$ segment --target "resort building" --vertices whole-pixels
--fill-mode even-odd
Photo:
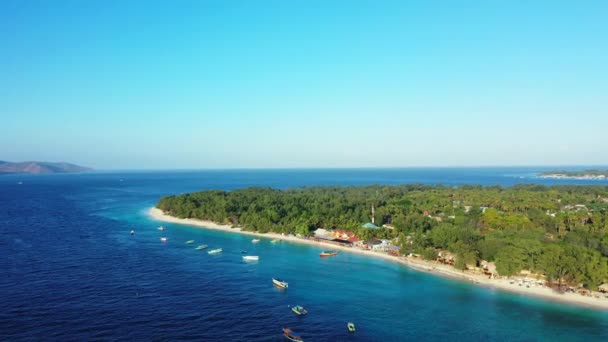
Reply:
[[[321,228],[319,228],[314,231],[314,235],[313,240],[319,241],[322,240],[325,242],[333,243],[339,245],[347,246],[351,247],[355,243],[359,241],[354,232],[345,230],[337,229],[333,229],[329,230]]]
[[[364,241],[364,244],[367,249],[376,250],[380,249],[381,244],[382,246],[382,241],[378,239],[369,239]]]

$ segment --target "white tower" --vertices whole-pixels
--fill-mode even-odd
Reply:
[[[375,210],[373,204],[371,206],[371,223],[374,224],[375,224]]]

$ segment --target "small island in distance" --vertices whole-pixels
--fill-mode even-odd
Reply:
[[[585,170],[581,171],[557,171],[545,172],[538,174],[542,178],[565,179],[590,180],[604,180],[608,178],[608,170]]]
[[[0,175],[5,174],[45,174],[68,173],[77,173],[91,171],[94,169],[64,162],[40,162],[36,161],[18,162],[14,162],[0,161]]]

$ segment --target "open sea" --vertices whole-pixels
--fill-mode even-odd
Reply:
[[[0,175],[0,341],[283,341],[281,327],[290,327],[308,341],[608,341],[608,312],[566,305],[481,287],[420,272],[389,262],[346,253],[331,258],[319,259],[320,248],[284,243],[272,244],[265,238],[258,244],[251,244],[251,237],[152,221],[144,214],[161,196],[206,189],[233,189],[251,186],[266,186],[282,188],[322,185],[400,184],[404,183],[510,185],[518,183],[608,185],[608,181],[545,180],[534,176],[541,168],[414,168],[408,169],[264,170],[122,172],[55,175]],[[213,256],[193,249],[198,244],[208,244],[210,248],[223,248],[223,253]],[[272,286],[271,277],[283,278],[289,282],[289,289],[282,291]],[[288,306],[301,304],[310,312],[306,317],[296,317]],[[241,250],[261,257],[259,262],[242,262]],[[345,327],[348,321],[355,322],[357,331],[350,335]],[[167,228],[164,233],[156,229],[161,224]],[[193,246],[184,243],[191,239],[197,241]],[[169,239],[166,243],[159,242],[162,235]]]

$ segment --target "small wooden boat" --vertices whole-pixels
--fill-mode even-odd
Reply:
[[[328,257],[337,255],[339,253],[336,251],[324,251],[320,253],[320,257]]]
[[[301,316],[305,315],[308,313],[306,309],[303,307],[299,305],[295,305],[297,306],[293,306],[291,309],[296,315]]]
[[[202,245],[199,245],[199,246],[194,249],[196,250],[203,250],[209,247],[207,246],[209,245],[205,245],[206,244]]]
[[[347,323],[347,327],[349,331],[350,332],[355,332],[355,326],[353,322],[349,322]]]
[[[184,244],[194,244],[195,240],[189,240]]]
[[[288,340],[298,342],[302,342],[304,341],[303,338],[296,334],[290,329],[288,328],[283,328],[283,334]]]
[[[282,288],[288,288],[288,284],[287,282],[280,279],[278,279],[272,278],[272,281],[275,286]]]
[[[224,250],[221,248],[217,248],[219,249],[214,249],[209,251],[208,254],[217,254],[222,252]]]
[[[162,242],[166,242],[167,240],[167,238],[165,237],[161,237],[160,240]]]
[[[260,241],[260,239],[252,239],[252,243],[259,243]]]
[[[161,226],[157,228],[158,230],[163,231],[165,228],[162,226]]]
[[[259,260],[259,256],[242,256],[243,260],[248,261],[257,261]]]

